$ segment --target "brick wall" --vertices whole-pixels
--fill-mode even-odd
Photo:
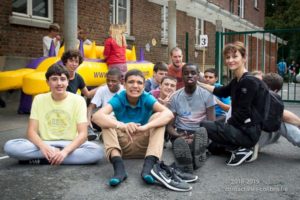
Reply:
[[[150,52],[145,51],[145,59],[154,62],[163,61],[168,62],[169,56],[167,45],[161,44],[161,6],[144,0],[135,0],[131,2],[131,36],[135,37],[135,41],[128,41],[129,47],[135,44],[137,52],[137,58],[140,59],[139,52],[140,47],[145,49],[146,44],[150,44]],[[48,33],[47,29],[18,25],[10,24],[8,20],[12,9],[11,4],[11,0],[2,0],[0,8],[0,56],[11,56],[40,57],[42,54],[42,37]],[[78,3],[78,24],[88,31],[88,38],[93,41],[98,45],[103,45],[108,32],[109,24],[109,1],[80,0]],[[193,62],[202,65],[202,60],[203,51],[195,49],[195,18],[188,16],[186,12],[177,11],[177,44],[183,51],[185,61],[188,56],[189,62]],[[205,52],[205,65],[214,65],[215,53],[215,25],[205,22],[205,34],[207,34],[209,39],[208,47]],[[54,0],[54,21],[60,24],[63,32],[64,20],[64,1]],[[212,1],[225,9],[229,9],[229,1],[217,0]],[[151,45],[154,38],[157,42],[156,46]],[[188,34],[188,46],[186,43],[186,34]],[[254,19],[260,17],[252,13]],[[185,55],[187,45],[189,55]],[[236,1],[235,9],[237,13],[237,0]],[[259,6],[263,6],[260,0]],[[247,11],[245,16],[248,16]]]
[[[87,30],[88,36],[88,38],[92,41],[96,41],[97,46],[98,45],[103,45],[105,39],[108,35],[109,25],[110,27],[109,18],[109,1],[103,1],[85,0],[82,0],[78,1],[78,25],[80,25],[83,29]]]
[[[154,62],[163,61],[168,62],[168,47],[161,44],[161,6],[145,1],[138,0],[131,2],[131,35],[135,37],[135,42],[129,42],[129,44],[136,46],[137,58],[140,59],[139,50],[141,48],[145,49],[146,43],[150,45],[150,52],[144,51],[145,59]],[[154,47],[152,44],[152,39],[155,39],[157,43]]]
[[[150,44],[151,47],[149,52],[145,51],[145,59],[155,63],[155,62],[162,61],[168,62],[169,58],[168,46],[161,43],[161,6],[156,4],[151,3],[147,1],[132,1],[132,8],[131,12],[132,16],[131,21],[131,35],[135,37],[135,42],[129,42],[129,44],[136,45],[137,51],[137,58],[140,59],[139,52],[140,47],[145,49],[146,44]],[[188,16],[185,12],[177,11],[177,46],[183,50],[184,58],[184,62],[186,59],[186,51],[187,45],[189,54],[188,57],[189,62],[200,63],[199,56],[195,59],[195,18]],[[151,42],[154,38],[157,42],[156,46],[152,46]],[[188,46],[186,43],[187,40],[186,37],[187,32],[188,34]]]
[[[2,0],[0,3],[0,56],[7,54],[8,42],[7,38],[8,34],[8,27],[9,29],[8,18],[9,14],[11,11],[11,9],[8,9],[11,2],[10,0]]]
[[[258,1],[258,8],[254,8],[254,1],[252,0],[244,0],[244,7],[248,9],[244,9],[244,19],[245,19],[260,27],[264,27],[264,23],[265,7],[265,1]],[[213,3],[224,9],[229,11],[229,0],[209,0],[209,2]],[[236,16],[238,13],[238,1],[240,0],[234,0],[234,12],[233,12]]]

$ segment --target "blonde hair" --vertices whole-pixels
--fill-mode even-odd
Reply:
[[[244,43],[239,41],[235,41],[237,42],[231,43],[226,44],[226,45],[223,51],[223,55],[224,57],[229,53],[236,53],[238,51],[240,52],[242,57],[245,58],[246,56],[246,48],[244,47]]]
[[[111,24],[110,29],[109,27],[110,35],[116,42],[118,46],[123,47],[125,46],[126,48],[126,39],[124,33],[125,35],[126,30],[126,26],[124,25],[115,24]]]

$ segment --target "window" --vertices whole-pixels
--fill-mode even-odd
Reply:
[[[241,16],[239,17],[244,18],[244,0],[239,0],[238,5],[238,16]]]
[[[234,13],[234,0],[230,0],[229,3],[229,11],[230,13]]]
[[[161,12],[161,43],[164,44],[168,44],[168,8],[167,6],[163,6]]]
[[[10,18],[10,22],[12,23],[26,25],[32,26],[43,27],[48,28],[49,24],[53,22],[53,0],[13,0],[12,3],[12,15]]]
[[[254,0],[254,8],[258,9],[258,0]]]
[[[196,44],[195,45],[196,47],[200,45],[200,35],[203,35],[204,33],[204,20],[200,19],[201,18],[196,18],[195,35],[196,39],[195,37]]]
[[[127,33],[130,34],[130,0],[110,0],[110,8],[109,13],[110,23],[113,24],[126,24],[127,28]]]

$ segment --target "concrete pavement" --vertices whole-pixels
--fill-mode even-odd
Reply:
[[[174,192],[157,185],[150,186],[145,184],[140,177],[140,172],[143,162],[142,160],[126,160],[125,163],[129,178],[117,188],[112,188],[107,185],[107,181],[113,172],[111,165],[106,161],[95,165],[75,166],[18,165],[16,160],[6,157],[2,148],[0,150],[0,199],[4,200],[19,199],[112,199],[173,199],[223,199],[300,199],[300,190],[299,186],[300,176],[299,170],[300,158],[300,148],[295,147],[287,142],[283,137],[277,143],[266,147],[259,153],[259,157],[255,162],[243,164],[237,167],[230,167],[225,165],[226,157],[211,156],[207,161],[203,167],[195,172],[199,177],[199,181],[193,184],[193,190],[190,192]],[[0,143],[1,147],[8,140],[25,136],[28,115],[16,115],[18,102],[8,99],[8,106],[5,108],[0,108]],[[169,165],[174,159],[169,146],[164,152],[163,158]],[[300,104],[286,104],[286,108],[300,115]]]

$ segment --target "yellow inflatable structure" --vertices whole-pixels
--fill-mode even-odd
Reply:
[[[36,62],[36,69],[23,68],[21,69],[10,71],[0,72],[0,91],[4,91],[12,89],[18,89],[22,88],[23,92],[29,95],[35,95],[41,93],[49,92],[49,88],[46,83],[45,73],[50,66],[55,63],[60,62],[60,58],[64,51],[64,47],[62,47],[56,57],[47,57],[39,58],[39,61]],[[106,63],[102,61],[103,57],[104,46],[96,46],[94,42],[92,45],[84,45],[83,49],[84,51],[84,59],[83,63],[79,66],[77,71],[83,78],[87,86],[98,86],[104,84],[106,81],[106,74],[108,70],[108,67]],[[139,69],[144,73],[146,78],[152,77],[154,64],[150,62],[144,61],[136,61],[136,54],[134,46],[132,50],[126,50],[126,55],[128,70],[133,69]]]

